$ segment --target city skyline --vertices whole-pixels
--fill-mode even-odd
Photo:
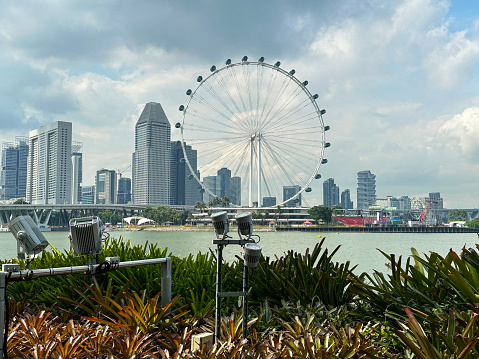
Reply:
[[[341,188],[351,188],[351,198],[356,199],[356,172],[366,169],[377,175],[377,198],[389,196],[427,196],[431,189],[442,193],[446,208],[479,208],[479,190],[476,184],[479,173],[476,139],[479,132],[478,82],[479,46],[479,4],[460,1],[338,1],[333,3],[309,1],[294,3],[279,0],[273,8],[267,4],[202,2],[187,5],[143,2],[127,4],[113,12],[105,3],[92,7],[82,3],[67,6],[61,3],[7,2],[0,4],[0,42],[4,50],[0,56],[0,119],[2,126],[0,141],[11,142],[16,136],[26,136],[29,131],[55,121],[72,122],[75,140],[83,143],[83,185],[93,185],[96,171],[102,168],[122,169],[131,164],[131,154],[134,150],[134,126],[145,104],[152,101],[161,103],[172,124],[182,121],[178,106],[186,101],[185,90],[195,86],[197,76],[206,74],[211,65],[221,66],[228,57],[239,62],[244,54],[255,60],[262,56],[269,62],[281,61],[281,66],[288,70],[294,68],[299,79],[309,81],[308,88],[319,95],[318,105],[327,110],[324,121],[332,127],[325,139],[332,144],[324,153],[329,162],[319,169],[323,179],[334,178]],[[315,180],[311,186],[312,191],[302,198],[312,205],[322,203],[322,181]],[[171,141],[180,140],[179,131],[172,128]],[[124,176],[131,177],[131,168]]]

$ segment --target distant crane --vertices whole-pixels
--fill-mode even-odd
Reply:
[[[129,165],[129,166],[125,168],[125,169],[121,171],[118,169],[117,173],[118,175],[118,179],[121,179],[123,173],[131,167],[133,165]]]

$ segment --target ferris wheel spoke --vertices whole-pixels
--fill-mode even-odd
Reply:
[[[266,144],[268,144],[270,150],[273,151],[282,153],[282,157],[289,159],[293,159],[298,158],[306,159],[310,161],[317,161],[317,157],[308,151],[301,150],[301,148],[293,148],[290,146],[283,143],[279,143],[276,141],[270,144],[269,141],[266,141]],[[311,148],[309,145],[304,148]],[[296,160],[295,163],[301,163]]]
[[[217,156],[212,159],[206,164],[201,166],[202,170],[207,170],[214,166],[221,165],[225,158],[229,157],[233,153],[237,153],[240,151],[241,147],[244,147],[241,142],[236,144],[234,145],[236,146],[229,146],[221,153],[218,151],[207,153],[210,154],[217,153]]]
[[[265,119],[264,123],[264,127],[269,126],[272,121],[276,121],[275,119],[279,113],[280,113],[293,101],[301,94],[301,90],[297,89],[288,96],[277,110],[268,118],[268,115]]]
[[[265,123],[265,127],[268,126],[273,128],[276,126],[289,122],[291,118],[295,119],[296,117],[295,116],[299,114],[307,107],[309,103],[309,99],[305,99],[307,100],[304,100],[294,107],[287,112],[276,118],[275,119],[271,124],[271,122]],[[307,117],[309,115],[307,114],[301,116],[303,117]]]
[[[227,68],[230,76],[236,89],[238,95],[240,99],[244,111],[246,112],[247,110],[240,87],[237,77],[236,71],[236,67],[235,66],[231,66]]]
[[[274,110],[279,102],[283,98],[284,94],[289,86],[291,82],[289,78],[285,77],[287,78],[284,78],[282,84],[277,88],[280,90],[278,90],[274,99],[268,111],[262,120],[262,122],[265,124],[261,127],[263,127],[267,126],[269,122],[270,122],[274,115],[270,118],[270,116],[272,112],[277,113],[282,107],[281,105],[278,110]]]
[[[257,65],[256,70],[256,104],[255,121],[255,125],[259,127],[259,115],[260,101],[260,97],[262,90],[264,67],[264,66]]]
[[[274,89],[274,83],[275,85],[278,76],[278,72],[275,71],[270,73],[268,86],[266,91],[266,95],[263,104],[261,112],[258,117],[260,121],[264,118],[264,114],[266,109],[266,106],[268,106],[272,92],[273,87]]]

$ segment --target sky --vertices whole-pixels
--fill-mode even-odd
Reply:
[[[308,205],[322,204],[322,180],[333,177],[341,192],[348,188],[356,205],[357,171],[369,170],[376,175],[376,193],[378,198],[389,196],[426,196],[431,192],[441,192],[446,208],[478,208],[479,201],[479,1],[393,0],[232,1],[216,0],[179,1],[147,0],[64,1],[0,0],[0,141],[13,142],[16,136],[28,136],[29,131],[54,121],[67,121],[73,124],[73,140],[83,142],[83,185],[93,185],[96,171],[103,168],[125,171],[123,176],[131,176],[131,156],[134,149],[134,126],[145,104],[149,102],[160,102],[172,125],[172,140],[181,139],[173,124],[183,119],[177,107],[185,102],[185,89],[195,86],[197,75],[207,74],[211,65],[221,66],[228,57],[238,63],[245,54],[253,60],[263,56],[268,63],[280,62],[285,69],[295,68],[298,79],[309,81],[308,90],[319,95],[318,105],[327,111],[322,119],[332,128],[325,135],[331,146],[325,152],[328,163],[320,167],[322,179],[315,181],[307,198]]]

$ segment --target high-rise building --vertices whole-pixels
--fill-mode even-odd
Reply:
[[[230,186],[231,172],[232,171],[227,168],[221,168],[221,169],[217,171],[218,181],[219,179],[220,185],[220,193],[217,195],[220,197],[224,197],[226,196]]]
[[[276,206],[276,197],[263,197],[263,207],[272,207]]]
[[[410,210],[411,208],[411,199],[407,196],[401,196],[399,199],[399,209],[402,210]]]
[[[376,195],[376,176],[367,170],[357,172],[357,209],[369,209],[369,206],[375,205]]]
[[[134,204],[146,205],[147,204],[162,205],[166,206],[170,204],[170,181],[171,131],[170,124],[166,115],[159,103],[150,102],[146,104],[136,124],[135,131],[135,151],[132,157],[132,173],[133,191],[132,195]]]
[[[203,186],[214,194],[214,196],[213,196],[207,191],[206,190],[203,194],[203,201],[206,203],[210,202],[215,196],[219,196],[221,190],[220,181],[218,176],[208,176],[203,178]]]
[[[29,153],[27,167],[27,178],[26,201],[32,204],[66,204],[71,202],[72,164],[71,158],[72,136],[72,124],[68,122],[57,121],[29,132]]]
[[[81,188],[82,184],[82,152],[83,146],[82,142],[72,141],[72,148],[71,152],[72,154],[71,158],[72,164],[72,187],[71,191],[72,195],[71,203],[74,204],[80,203],[82,200],[82,192]]]
[[[334,183],[334,179],[333,178],[329,178],[323,182],[323,205],[331,208],[337,205],[339,205],[340,198],[339,197],[339,187]]]
[[[193,206],[197,203],[198,183],[192,174],[190,169],[184,159],[183,149],[180,141],[176,142],[171,142],[171,161],[170,184],[170,205],[184,205]],[[193,150],[191,146],[185,144],[186,155],[189,162],[194,171],[197,172],[197,151]]]
[[[28,153],[28,137],[15,137],[15,143],[9,142],[4,142],[2,146],[1,172],[0,175],[0,200],[7,200],[17,198],[26,198],[26,192],[27,167]]]
[[[82,186],[82,201],[81,199],[82,204],[94,204],[95,202],[95,186],[93,185],[89,186]]]
[[[115,204],[117,195],[117,175],[115,171],[106,169],[102,169],[97,171],[95,181],[95,187],[96,191],[95,198],[95,204]]]
[[[291,198],[298,193],[301,189],[302,188],[298,185],[294,185],[290,186],[283,186],[283,201],[289,200],[286,203],[284,203],[283,207],[300,207],[301,205],[301,194],[297,197],[295,199],[287,200]]]
[[[229,186],[227,190],[226,195],[230,200],[231,203],[238,206],[241,206],[241,177],[237,176],[235,176],[230,178],[229,182]]]
[[[435,192],[433,193],[429,193],[430,210],[431,209],[443,209],[443,198],[441,198],[441,196],[440,192]]]
[[[341,192],[341,199],[340,204],[343,209],[353,209],[353,201],[351,201],[350,196],[350,191],[349,189],[345,189],[345,190]]]
[[[130,202],[131,200],[131,179],[126,177],[120,177],[118,181],[118,187],[117,204],[126,204]]]

